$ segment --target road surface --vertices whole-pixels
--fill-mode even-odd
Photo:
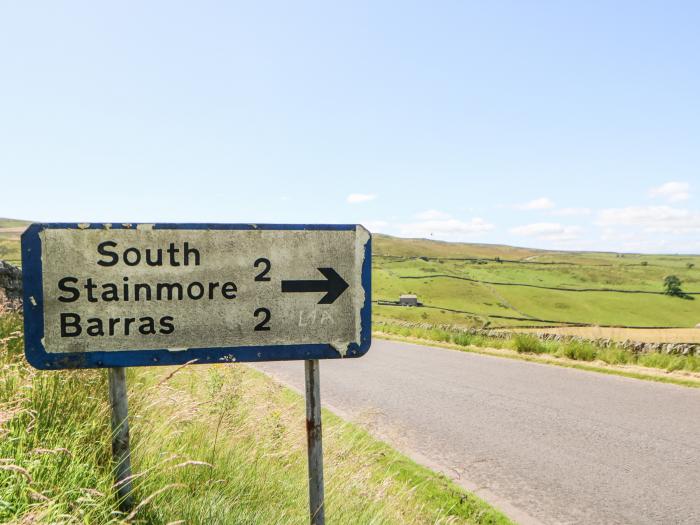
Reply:
[[[321,362],[322,402],[343,416],[367,426],[372,432],[425,465],[444,472],[521,523],[650,524],[700,524],[700,390],[469,353],[380,340],[375,340],[365,358]],[[273,362],[255,366],[291,386],[303,391],[303,362]]]

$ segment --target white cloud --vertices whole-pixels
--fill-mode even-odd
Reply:
[[[447,240],[459,240],[486,232],[492,230],[495,226],[477,217],[465,222],[457,219],[451,218],[428,220],[412,223],[399,225],[401,235],[411,237],[432,237]]]
[[[568,208],[562,208],[550,211],[550,214],[556,216],[580,216],[589,215],[593,212],[590,208],[580,207],[582,208],[573,207]]]
[[[639,228],[632,228],[621,226],[606,226],[600,228],[598,236],[591,236],[591,246],[585,249],[600,251],[605,251],[658,254],[663,253],[684,253],[689,254],[693,253],[697,254],[700,247],[700,242],[695,241],[694,236],[687,237],[666,235],[650,234]]]
[[[420,213],[416,214],[416,218],[423,220],[442,220],[449,219],[450,215],[446,213],[437,210],[431,209],[432,210],[427,210]]]
[[[565,226],[558,223],[534,223],[516,227],[510,229],[511,233],[517,235],[531,237],[541,240],[550,241],[563,241],[574,240],[580,237],[582,229],[576,226]]]
[[[690,186],[688,183],[680,182],[668,182],[658,187],[651,188],[648,194],[652,197],[657,198],[662,198],[670,202],[677,202],[689,199],[690,197]]]
[[[605,227],[601,233],[601,240],[606,241],[626,241],[633,240],[636,238],[634,234],[627,232],[628,233],[623,233],[613,228]]]
[[[632,207],[605,209],[599,212],[597,223],[602,226],[634,226],[643,228],[646,233],[660,233],[683,234],[700,232],[700,212],[666,206],[649,206],[647,207]]]
[[[389,225],[388,221],[376,220],[369,220],[365,221],[361,221],[361,224],[366,227],[369,231],[373,233],[377,233],[381,231],[386,229]]]
[[[377,194],[370,194],[352,193],[347,196],[346,201],[351,204],[361,203],[366,202],[373,200],[377,198]]]
[[[523,204],[517,206],[518,209],[530,211],[531,210],[544,210],[553,208],[555,205],[553,201],[546,197],[540,197],[542,198],[535,199]]]

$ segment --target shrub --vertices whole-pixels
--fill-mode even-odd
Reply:
[[[580,341],[569,341],[561,345],[557,353],[557,355],[571,359],[585,361],[591,361],[595,359],[597,355],[597,349],[593,344]]]
[[[513,340],[516,351],[520,353],[534,353],[538,354],[545,353],[547,349],[538,338],[532,335],[524,334],[516,334]]]
[[[458,333],[454,335],[453,340],[454,343],[461,346],[470,346],[472,343],[472,336],[468,334],[464,333]]]
[[[611,347],[609,348],[602,348],[597,351],[597,358],[609,364],[626,364],[633,360],[633,357],[631,353],[622,349],[615,347]]]
[[[449,342],[452,340],[453,334],[449,332],[445,331],[441,331],[439,330],[437,334],[437,338],[436,340],[443,342]]]
[[[681,286],[682,282],[676,275],[670,275],[664,278],[664,290],[667,295],[673,296],[680,297],[684,296]]]

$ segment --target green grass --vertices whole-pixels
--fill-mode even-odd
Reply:
[[[20,234],[16,232],[5,232],[1,231],[4,228],[18,228],[25,227],[30,223],[29,222],[10,219],[0,218],[0,256],[0,260],[4,260],[18,266],[21,264],[20,245]]]
[[[21,264],[20,244],[19,240],[7,239],[0,236],[0,260],[7,261],[17,266]]]
[[[588,342],[574,340],[559,344],[557,349],[554,353],[556,356],[581,361],[603,360],[608,357],[607,353],[601,353],[599,358],[598,347]],[[634,356],[630,353],[628,362],[631,362]],[[615,357],[619,362],[619,355]]]
[[[546,346],[535,336],[524,334],[516,334],[513,338],[513,344],[517,352],[522,353],[530,353],[539,354],[548,352]]]
[[[665,369],[669,371],[684,370],[696,372],[700,372],[700,356],[682,356],[654,353],[639,356],[637,363],[643,366]]]
[[[103,374],[87,372],[41,373],[29,368],[24,360],[20,317],[15,315],[0,317],[0,397],[0,501],[0,523],[34,519],[38,523],[114,523],[118,521],[112,513],[116,503],[112,495],[112,479],[109,464],[109,413],[100,393],[107,389]]]
[[[109,414],[105,370],[42,372],[30,368],[24,360],[20,316],[0,316],[0,523],[126,523],[163,524],[183,520],[187,523],[242,523],[283,524],[308,523],[304,402],[301,397],[245,365],[188,366],[180,369],[166,368],[129,369],[128,376],[135,496],[138,504],[131,516],[118,513],[111,478]],[[324,448],[327,522],[343,524],[510,523],[504,516],[442,476],[424,468],[369,435],[366,431],[324,410]]]

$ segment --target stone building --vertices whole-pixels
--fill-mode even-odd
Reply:
[[[419,306],[420,304],[418,301],[417,296],[412,294],[405,294],[400,296],[399,301],[399,305],[404,306]]]

